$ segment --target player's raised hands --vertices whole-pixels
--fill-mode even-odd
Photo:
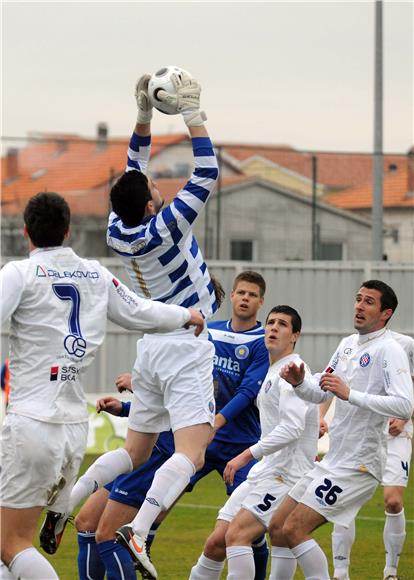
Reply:
[[[114,397],[108,396],[100,399],[96,402],[96,409],[97,413],[104,411],[113,415],[118,416],[122,413],[122,402]]]
[[[188,127],[195,126],[201,126],[207,118],[205,112],[200,110],[200,102],[201,86],[198,81],[194,79],[186,73],[176,74],[170,76],[175,88],[175,93],[169,93],[161,89],[157,95],[158,99],[174,107],[183,117],[185,122]]]
[[[282,367],[280,371],[280,377],[289,383],[294,387],[299,385],[303,382],[305,375],[305,364],[302,362],[299,367],[293,362],[292,362]]]
[[[152,105],[149,98],[148,91],[148,85],[151,75],[147,73],[139,78],[136,84],[135,91],[135,97],[136,99],[138,112],[137,121],[138,124],[147,124],[151,122],[153,112],[152,111]]]

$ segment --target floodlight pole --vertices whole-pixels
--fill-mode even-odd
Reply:
[[[375,68],[374,91],[374,152],[373,175],[373,191],[372,220],[372,260],[383,260],[383,30],[382,21],[383,4],[382,0],[376,0],[375,5]]]

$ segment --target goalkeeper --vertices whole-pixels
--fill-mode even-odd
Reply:
[[[188,182],[178,193],[170,205],[163,209],[163,200],[153,181],[146,176],[151,144],[150,129],[152,110],[148,95],[149,75],[144,75],[137,83],[136,91],[138,118],[129,146],[127,168],[111,190],[112,212],[109,217],[107,241],[124,262],[135,291],[141,297],[150,297],[164,303],[191,306],[200,310],[207,320],[218,308],[212,280],[191,228],[202,211],[217,182],[218,168],[215,153],[204,124],[206,117],[200,109],[200,84],[186,74],[172,77],[177,91],[172,95],[160,91],[158,98],[174,105],[182,115],[192,139],[195,168]],[[109,452],[98,459],[77,482],[72,493],[72,508],[95,490],[121,474],[131,472],[148,459],[159,433],[171,428],[174,434],[175,452],[157,472],[138,515],[130,525],[119,531],[118,540],[123,542],[137,561],[140,568],[156,579],[157,573],[146,552],[146,539],[151,525],[162,510],[167,510],[187,486],[193,474],[203,467],[206,447],[212,435],[215,411],[212,380],[214,348],[205,331],[196,339],[191,330],[169,333],[166,337],[145,335],[138,343],[138,355],[132,374],[134,393],[125,448]]]

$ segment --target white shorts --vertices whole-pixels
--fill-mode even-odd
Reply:
[[[220,510],[217,519],[231,522],[242,507],[250,512],[267,528],[273,514],[286,496],[291,487],[272,478],[252,483],[246,481],[239,485],[229,498],[226,503]]]
[[[388,438],[387,443],[387,455],[386,464],[383,475],[382,482],[382,486],[398,486],[407,487],[408,481],[412,451],[412,443],[411,438],[399,436],[397,437]]]
[[[289,496],[299,503],[303,503],[323,516],[328,521],[348,528],[360,509],[373,495],[378,485],[378,481],[369,473],[344,468],[333,471],[329,471],[321,465],[316,465],[312,470],[299,480],[289,493]]]
[[[2,431],[0,490],[0,502],[3,507],[20,509],[33,507],[53,505],[53,510],[59,512],[67,511],[70,493],[76,479],[86,448],[88,427],[88,423],[64,424],[48,423],[12,413],[8,413],[4,421]]]
[[[215,406],[212,377],[214,346],[207,338],[207,333],[196,339],[192,330],[185,332],[170,333],[163,335],[146,335],[137,343],[137,357],[132,374],[133,396],[128,425],[131,430],[143,432],[161,432],[171,429],[175,431],[181,428],[204,423],[214,424]]]

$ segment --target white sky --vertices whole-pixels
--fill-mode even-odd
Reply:
[[[208,115],[208,127],[213,139],[221,141],[287,144],[303,149],[371,151],[373,141],[374,2],[192,2],[70,2],[4,2],[2,9],[2,135],[7,136],[24,136],[30,131],[70,132],[93,137],[98,121],[108,122],[110,136],[128,136],[135,122],[134,83],[143,72],[153,72],[166,64],[176,64],[189,70],[203,85],[202,104]],[[405,153],[413,143],[413,2],[384,1],[384,150]],[[184,131],[181,117],[156,114],[153,129],[154,133]]]

